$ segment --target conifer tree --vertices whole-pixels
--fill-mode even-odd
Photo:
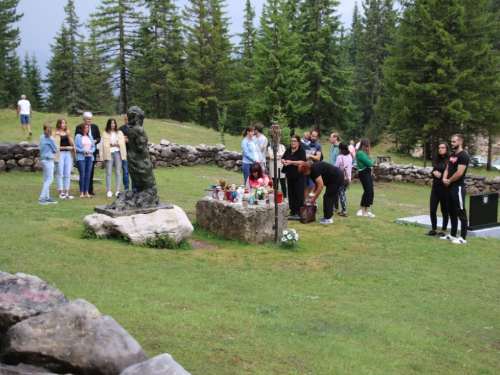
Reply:
[[[418,140],[429,138],[435,143],[440,140],[448,140],[453,133],[474,134],[484,126],[485,121],[498,122],[498,111],[490,111],[498,96],[498,57],[491,50],[491,33],[495,32],[495,26],[486,12],[488,0],[479,0],[473,3],[463,0],[454,0],[445,3],[437,0],[417,0],[412,3],[405,4],[403,16],[396,37],[396,45],[391,48],[392,56],[387,59],[384,68],[386,79],[386,86],[391,97],[391,127],[407,145],[412,145]]]
[[[143,4],[143,0],[102,0],[95,13],[91,14],[91,24],[95,31],[95,41],[97,49],[106,62],[113,78],[112,81],[113,87],[119,89],[119,109],[120,113],[126,113],[128,106],[129,73],[128,66],[129,61],[133,52],[131,46],[134,39],[134,33],[138,30],[142,17],[141,11],[137,11]]]
[[[150,13],[147,21],[142,25],[134,45],[135,52],[131,61],[131,70],[133,74],[131,81],[130,97],[136,103],[140,104],[142,108],[159,118],[170,118],[182,120],[183,94],[181,87],[184,64],[184,43],[182,37],[182,28],[181,19],[178,10],[173,1],[169,0],[154,0],[146,3]]]
[[[274,120],[279,113],[290,124],[291,129],[298,126],[300,118],[308,111],[312,104],[306,104],[306,98],[308,94],[304,73],[301,68],[300,37],[298,33],[292,33],[290,28],[289,15],[286,11],[286,2],[282,0],[267,0],[263,7],[256,43],[254,79],[254,93],[250,108],[253,118],[258,121],[266,123]]]
[[[251,117],[249,113],[249,104],[252,93],[252,87],[254,67],[255,40],[256,36],[256,30],[254,26],[255,11],[251,4],[250,0],[246,0],[244,15],[243,32],[239,34],[240,42],[236,51],[237,56],[234,63],[234,69],[232,70],[231,83],[229,89],[229,98],[227,103],[228,111],[228,119],[226,129],[233,134],[241,133],[241,128],[251,124]]]
[[[321,133],[322,129],[333,126],[337,129],[346,129],[350,126],[352,113],[354,109],[352,104],[349,100],[349,78],[351,73],[342,60],[343,53],[340,39],[341,33],[339,17],[335,15],[339,2],[335,0],[305,0],[301,5],[300,28],[300,34],[302,42],[302,69],[304,73],[305,81],[309,83],[307,103],[311,104],[311,111],[308,111],[304,120],[314,121],[314,127]]]
[[[359,108],[362,113],[362,124],[364,128],[363,134],[371,139],[376,140],[384,129],[387,121],[376,108],[378,100],[386,95],[383,83],[383,74],[382,67],[385,59],[388,55],[388,51],[387,47],[392,44],[392,36],[394,32],[397,14],[393,7],[393,0],[364,0],[362,4],[364,11],[364,15],[361,20],[362,26],[357,55],[356,74],[356,86],[357,100],[355,103]]]
[[[32,106],[34,110],[41,111],[44,109],[44,95],[43,97],[45,91],[42,85],[42,80],[41,71],[37,64],[37,60],[34,54],[29,59],[28,53],[26,53],[23,66],[23,92],[29,99]]]
[[[21,67],[21,64],[15,50],[20,43],[19,32],[19,28],[13,26],[22,18],[23,14],[17,14],[16,10],[19,0],[2,0],[0,3],[0,106],[5,107],[9,105],[16,104],[20,93],[21,87],[16,85],[22,83],[18,80]]]
[[[55,43],[50,47],[53,55],[49,61],[47,67],[48,71],[47,78],[49,96],[47,100],[47,106],[50,111],[58,112],[67,111],[73,112],[79,109],[78,75],[80,70],[77,60],[79,51],[79,40],[81,36],[79,32],[79,20],[76,14],[74,4],[74,0],[68,0],[67,4],[64,8],[66,17],[59,33],[55,38]]]

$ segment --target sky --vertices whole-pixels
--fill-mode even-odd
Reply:
[[[18,25],[20,32],[21,43],[17,51],[22,61],[27,52],[29,56],[35,55],[43,76],[46,74],[46,66],[52,55],[50,45],[55,43],[55,38],[59,32],[66,16],[64,10],[67,0],[20,0],[17,9],[18,14],[23,13],[24,15]],[[232,34],[241,33],[242,29],[244,10],[246,0],[227,0],[227,16],[231,21],[230,30]],[[88,22],[90,14],[96,11],[102,0],[74,0],[75,10],[81,23]],[[355,0],[340,0],[338,13],[346,29],[350,26]],[[257,27],[262,9],[262,5],[266,0],[250,0],[256,12],[255,22]],[[182,9],[189,0],[176,0],[176,5]],[[85,32],[84,27],[79,32]]]

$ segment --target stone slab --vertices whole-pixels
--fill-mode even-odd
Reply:
[[[487,237],[500,239],[500,225],[499,226],[483,229],[473,230],[475,231],[469,230],[467,232],[467,236],[474,237]],[[401,222],[416,223],[428,229],[432,229],[431,221],[429,215],[422,215],[418,216],[395,219],[397,223]],[[441,228],[442,222],[442,218],[437,216],[437,229]],[[458,233],[460,233],[461,225],[459,220],[458,225]]]
[[[173,205],[160,202],[156,207],[141,208],[139,207],[126,210],[118,210],[106,209],[106,205],[95,206],[93,211],[115,218],[115,217],[130,216],[140,214],[146,214],[150,213],[155,212],[162,209],[173,209]]]
[[[240,205],[225,201],[221,201],[205,197],[199,200],[196,204],[196,209],[197,221],[200,228],[221,235],[227,239],[256,244],[270,242],[274,242],[275,238],[275,205],[250,205],[245,202]],[[278,239],[287,226],[288,222],[287,217],[288,207],[288,203],[282,203],[278,205]]]

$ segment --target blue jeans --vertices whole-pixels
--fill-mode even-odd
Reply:
[[[124,188],[125,190],[129,190],[129,178],[128,165],[128,161],[126,160],[122,160],[123,181]]]
[[[54,160],[52,159],[42,159],[41,162],[43,167],[44,179],[43,186],[40,197],[41,199],[49,198],[50,196],[49,188],[53,181],[54,177]]]
[[[70,190],[70,178],[71,170],[73,165],[73,161],[72,156],[70,151],[60,151],[60,158],[57,164],[57,187],[59,191],[66,190]],[[63,176],[64,178],[64,187],[63,184]]]
[[[242,166],[242,170],[244,177],[244,185],[246,185],[247,180],[250,174],[250,164],[243,163]]]
[[[89,190],[91,171],[93,163],[92,158],[90,155],[89,157],[85,157],[85,160],[78,160],[77,163],[77,167],[79,171],[80,176],[79,181],[80,192],[82,193],[84,192],[88,192]]]

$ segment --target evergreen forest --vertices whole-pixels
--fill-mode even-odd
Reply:
[[[14,25],[24,15],[16,13],[19,0],[1,0],[0,5],[0,107],[14,106],[21,93],[27,94],[35,110],[62,113],[87,109],[122,115],[130,105],[139,105],[149,117],[193,122],[220,131],[223,118],[223,132],[238,134],[248,125],[258,122],[267,125],[277,120],[281,127],[291,129],[317,129],[324,135],[334,130],[342,133],[344,139],[358,139],[364,135],[374,142],[391,133],[400,151],[410,151],[416,143],[426,144],[428,153],[438,141],[448,140],[453,133],[463,133],[470,142],[479,134],[492,139],[500,134],[500,55],[500,0],[359,0],[354,9],[350,26],[340,23],[337,0],[265,0],[261,14],[256,14],[251,0],[242,0],[243,26],[241,35],[230,35],[230,22],[226,10],[228,0],[191,0],[181,9],[174,0],[103,0],[89,19],[82,22],[75,11],[74,0],[68,0],[64,8],[66,17],[51,45],[51,58],[44,78],[35,55],[17,56],[16,49],[20,43],[19,31]]]

